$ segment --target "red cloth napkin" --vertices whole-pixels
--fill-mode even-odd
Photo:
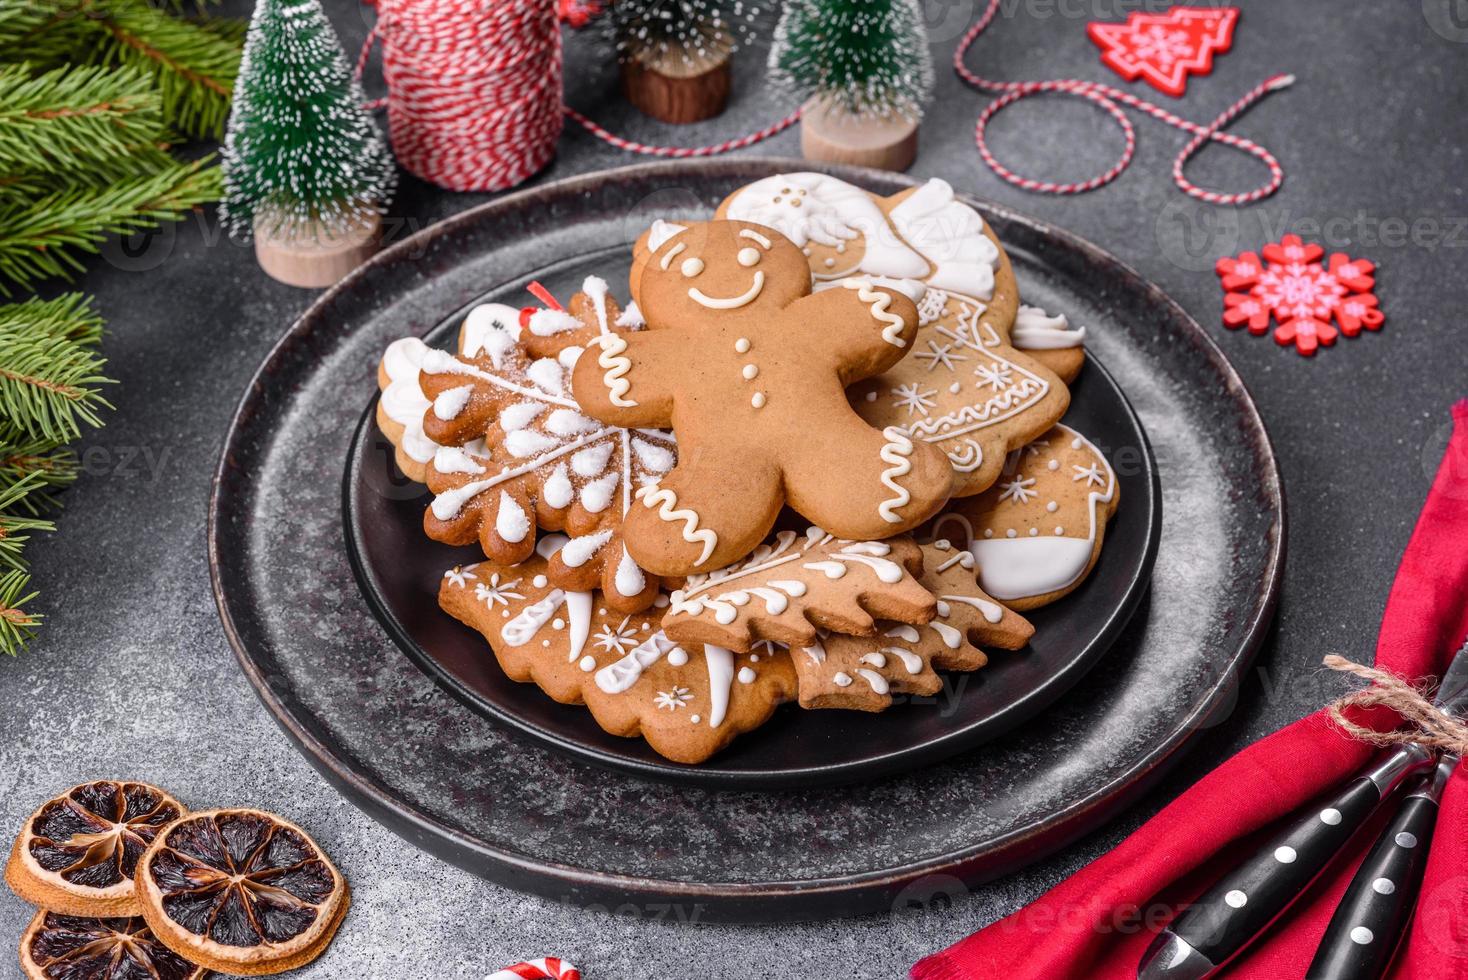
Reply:
[[[1103,980],[1135,977],[1139,961],[1156,932],[1228,867],[1256,849],[1272,823],[1349,779],[1376,751],[1338,731],[1322,710],[1261,740],[1218,767],[1115,848],[1030,905],[912,967],[912,980]],[[1455,405],[1453,435],[1394,581],[1379,635],[1375,665],[1413,679],[1441,673],[1468,636],[1468,400]],[[1406,946],[1391,970],[1391,978],[1468,978],[1468,773],[1460,767],[1446,787],[1417,911]],[[1269,933],[1230,966],[1230,977],[1301,977],[1343,892],[1376,835],[1364,832],[1353,841],[1351,854],[1334,865]],[[1400,723],[1394,712],[1378,709],[1352,717],[1385,731]]]

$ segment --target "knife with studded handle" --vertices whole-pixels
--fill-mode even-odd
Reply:
[[[1376,980],[1385,975],[1410,918],[1420,888],[1438,812],[1438,802],[1448,778],[1458,762],[1457,756],[1444,756],[1432,773],[1420,778],[1357,871],[1334,914],[1307,973],[1308,980]]]

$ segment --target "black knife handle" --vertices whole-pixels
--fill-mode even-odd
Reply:
[[[1376,980],[1385,975],[1404,932],[1419,893],[1438,812],[1438,797],[1452,765],[1444,764],[1413,790],[1363,861],[1336,910],[1307,973],[1308,980]]]
[[[1169,928],[1215,964],[1222,965],[1265,928],[1310,884],[1381,803],[1380,790],[1371,780],[1361,776],[1332,799],[1309,812],[1260,851],[1226,875],[1184,912]]]

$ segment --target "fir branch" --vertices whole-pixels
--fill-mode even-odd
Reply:
[[[33,636],[43,617],[39,614],[27,611],[23,607],[38,594],[34,591],[26,592],[30,578],[24,571],[16,570],[0,576],[0,650],[14,656]]]
[[[162,100],[146,74],[134,68],[107,69],[87,66],[57,69],[34,77],[25,64],[0,66],[0,175],[28,171],[50,176],[105,165],[159,139],[163,131]]]
[[[11,329],[0,329],[0,412],[11,425],[35,439],[64,443],[79,436],[81,422],[97,427],[103,425],[97,412],[111,406],[101,395],[100,386],[111,382],[102,373],[105,360],[90,349],[67,339]],[[0,512],[5,508],[5,497],[0,494]]]
[[[0,61],[28,61],[46,68],[75,62],[136,68],[152,78],[162,98],[164,116],[188,136],[221,136],[228,114],[231,93],[243,45],[230,31],[176,15],[144,0],[26,0],[29,14],[0,21]]]
[[[188,210],[220,196],[222,183],[218,169],[208,165],[209,159],[187,162],[168,159],[168,166],[151,176],[123,180],[111,186],[68,188],[33,200],[17,193],[0,193],[0,279],[7,278],[23,287],[42,277],[67,275],[83,268],[75,252],[96,253],[106,235],[131,233],[164,220],[179,220]],[[0,293],[9,294],[4,282],[0,280]]]
[[[103,320],[94,308],[91,297],[81,293],[64,293],[51,300],[35,298],[19,303],[0,305],[0,329],[67,339],[88,346],[95,345],[102,336]]]
[[[59,508],[60,502],[55,493],[74,482],[78,474],[78,461],[74,453],[59,446],[52,440],[35,440],[28,442],[0,444],[0,492],[8,491],[11,487],[24,486],[28,491],[8,505],[7,509],[12,512],[34,517]]]

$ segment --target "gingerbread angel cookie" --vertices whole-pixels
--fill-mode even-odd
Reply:
[[[854,275],[917,279],[927,288],[919,305],[920,325],[911,354],[879,375],[854,385],[848,393],[856,410],[874,426],[900,428],[914,438],[945,451],[956,473],[954,496],[973,495],[993,484],[1007,453],[1045,431],[1063,415],[1070,393],[1055,372],[1020,350],[1011,335],[1018,307],[1018,290],[1009,261],[992,232],[976,211],[956,199],[950,185],[939,179],[884,199],[822,173],[793,173],[764,178],[732,194],[720,206],[717,216],[760,224],[779,230],[801,247],[819,291]]]
[[[784,529],[741,562],[708,574],[690,576],[682,588],[672,593],[664,627],[674,639],[717,644],[745,652],[762,640],[798,645],[815,642],[818,629],[843,633],[872,635],[878,618],[922,624],[935,615],[935,600],[918,582],[923,566],[921,550],[907,536],[881,541],[854,541],[839,539],[821,529],[810,526],[803,535]]]
[[[981,587],[1008,607],[1021,611],[1043,606],[1071,592],[1086,578],[1100,554],[1106,527],[1119,505],[1119,489],[1114,471],[1099,449],[1069,426],[1059,425],[1014,454],[996,485],[982,495],[957,501],[931,525],[931,534],[965,543],[979,566]]]
[[[924,570],[919,582],[936,597],[936,616],[924,626],[887,621],[878,623],[876,636],[867,637],[822,633],[815,643],[790,647],[799,682],[799,703],[804,707],[880,711],[891,705],[894,695],[930,696],[940,690],[943,681],[934,670],[971,672],[985,666],[988,660],[982,646],[1015,651],[1025,645],[1035,630],[1028,622],[987,595],[976,583],[976,564],[971,554],[943,539],[922,546]]]
[[[572,389],[583,413],[605,424],[637,429],[670,427],[678,434],[679,461],[672,471],[640,489],[622,527],[627,550],[642,568],[667,577],[710,571],[742,559],[761,543],[785,504],[842,539],[883,539],[922,523],[947,501],[953,477],[944,454],[895,426],[875,429],[850,408],[845,387],[889,369],[910,349],[917,326],[916,289],[856,278],[812,295],[809,270],[799,249],[773,230],[743,222],[715,221],[688,226],[659,222],[644,240],[635,295],[647,329],[597,336],[575,364]]]
[[[410,402],[420,410],[416,426],[406,423],[397,439],[399,462],[425,456],[421,478],[435,495],[423,521],[429,538],[455,545],[478,543],[489,560],[512,565],[532,553],[539,529],[565,531],[573,540],[551,560],[549,574],[554,585],[575,590],[604,589],[610,607],[628,613],[647,608],[658,591],[657,577],[645,573],[621,545],[621,524],[638,488],[670,472],[677,458],[673,434],[651,429],[628,431],[585,417],[570,394],[569,366],[587,342],[603,334],[636,329],[610,297],[605,282],[591,276],[565,310],[540,310],[527,317],[510,307],[489,303],[472,309],[461,330],[458,356],[428,349],[417,340],[397,341],[384,359],[384,369],[413,363],[416,376],[404,367],[384,392],[382,406],[401,383],[404,391],[394,405]]]
[[[533,682],[559,703],[587,705],[600,727],[615,735],[644,737],[656,752],[677,762],[703,762],[738,736],[763,724],[779,704],[794,698],[795,676],[787,651],[773,647],[742,655],[719,647],[676,643],[661,630],[662,608],[630,615],[610,610],[599,593],[568,591],[551,585],[549,561],[567,540],[561,535],[546,535],[528,560],[513,566],[483,563],[449,569],[441,579],[439,606],[484,636],[506,674],[516,681]]]

